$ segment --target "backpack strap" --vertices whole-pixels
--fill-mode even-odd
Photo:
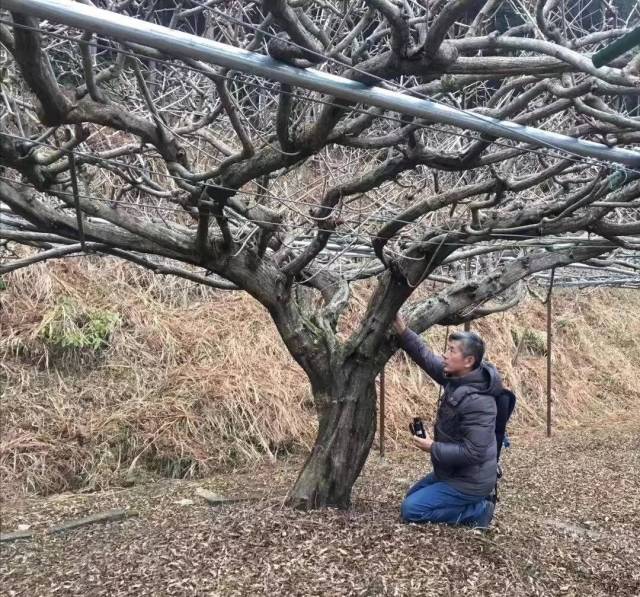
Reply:
[[[456,407],[468,396],[474,393],[478,393],[478,390],[472,386],[468,385],[461,385],[452,390],[448,395],[447,400],[451,406]]]
[[[516,397],[514,393],[507,389],[504,389],[493,395],[496,402],[497,411],[496,418],[495,431],[497,447],[497,462],[499,460],[506,432],[506,426],[515,408],[516,402]],[[467,385],[456,387],[447,399],[451,406],[456,407],[471,394],[485,394],[473,386]]]

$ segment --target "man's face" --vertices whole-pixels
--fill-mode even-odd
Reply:
[[[464,357],[460,341],[448,341],[447,345],[447,349],[444,355],[444,371],[446,375],[455,377],[463,375],[469,372],[473,369],[474,357],[470,356]]]

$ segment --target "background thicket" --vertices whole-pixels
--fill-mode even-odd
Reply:
[[[91,258],[38,265],[6,276],[0,295],[0,341],[2,408],[0,443],[0,481],[5,491],[49,493],[70,489],[98,489],[137,482],[149,476],[200,477],[216,471],[253,466],[260,459],[271,459],[311,448],[317,423],[305,375],[286,350],[264,308],[246,295],[223,293],[182,280],[154,276],[125,263]],[[630,290],[557,291],[554,303],[554,424],[558,432],[571,426],[593,426],[632,416],[640,400],[640,293]],[[543,430],[545,410],[545,307],[533,296],[515,310],[491,316],[472,324],[488,340],[489,354],[520,398],[512,429],[516,435]],[[405,443],[407,421],[414,415],[432,418],[438,389],[400,353],[387,365],[386,418],[387,445],[391,450]],[[364,283],[353,290],[360,299],[344,320],[344,331],[359,320],[370,288]],[[425,336],[437,349],[443,345],[445,328],[436,328]]]

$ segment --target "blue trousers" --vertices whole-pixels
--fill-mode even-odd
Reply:
[[[401,516],[404,521],[418,523],[431,522],[474,526],[484,524],[487,514],[488,503],[485,497],[466,494],[458,490],[446,482],[437,481],[434,474],[430,473],[409,489],[401,506]]]

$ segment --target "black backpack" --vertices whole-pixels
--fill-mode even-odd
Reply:
[[[506,433],[506,426],[515,408],[516,402],[516,397],[514,393],[507,389],[503,389],[499,394],[495,395],[497,410],[495,431],[497,446],[497,461],[499,462],[500,456]]]
[[[511,390],[503,389],[499,394],[495,395],[497,411],[495,431],[497,446],[497,478],[494,491],[490,498],[495,504],[498,500],[498,482],[503,475],[499,462],[501,451],[503,446],[506,433],[506,426],[516,406],[516,396]]]

